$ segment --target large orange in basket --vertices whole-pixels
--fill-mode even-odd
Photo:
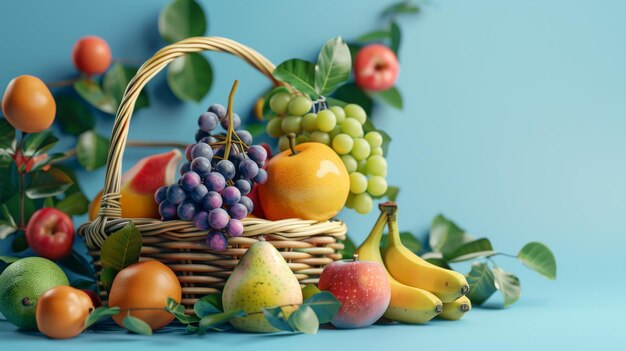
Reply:
[[[277,220],[289,218],[298,218],[308,220],[326,221],[336,215],[343,207],[348,196],[350,184],[348,172],[338,155],[329,147],[321,143],[310,142],[295,145],[296,155],[289,149],[282,152],[270,159],[267,164],[268,179],[267,183],[259,186],[259,196],[265,216],[270,220]]]
[[[182,290],[177,277],[171,269],[159,261],[149,260],[128,266],[118,273],[113,282],[109,296],[109,307],[120,307],[122,311],[113,317],[116,323],[121,326],[124,318],[130,308],[130,314],[148,323],[153,330],[157,330],[166,326],[173,321],[174,316],[165,311],[168,296],[180,303],[182,296]]]

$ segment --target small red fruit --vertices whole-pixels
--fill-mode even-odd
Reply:
[[[54,208],[42,208],[34,213],[30,219],[26,228],[25,236],[29,245],[37,255],[52,260],[60,259],[68,255],[71,251],[74,238],[74,228],[72,220],[66,213]]]
[[[371,44],[360,49],[356,56],[354,70],[356,84],[360,87],[366,90],[377,91],[381,91],[386,90],[394,86],[399,74],[399,64],[396,56],[394,52],[386,46],[379,44]]]
[[[73,47],[72,56],[73,63],[79,71],[91,75],[96,75],[104,73],[107,70],[111,63],[111,51],[109,45],[102,38],[95,36],[87,36],[78,40]]]

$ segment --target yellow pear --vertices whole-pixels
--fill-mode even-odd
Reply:
[[[303,297],[299,282],[281,255],[273,245],[261,239],[249,248],[231,274],[223,289],[222,301],[225,312],[242,309],[248,313],[246,317],[234,318],[230,322],[236,329],[249,332],[275,332],[279,330],[269,325],[260,309],[280,306],[284,306],[282,310],[286,318],[303,302]]]

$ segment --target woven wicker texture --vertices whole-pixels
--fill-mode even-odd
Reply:
[[[189,308],[202,296],[220,291],[230,274],[250,245],[257,241],[257,236],[263,236],[281,252],[301,284],[317,283],[324,266],[342,258],[338,251],[344,248],[338,240],[345,238],[346,225],[339,221],[318,222],[298,219],[290,219],[275,221],[247,218],[243,220],[244,233],[241,237],[229,238],[229,247],[224,251],[212,251],[205,245],[206,231],[198,230],[191,221],[162,221],[153,219],[133,218],[133,222],[142,233],[143,241],[141,259],[156,259],[168,265],[177,275],[183,288],[183,304]],[[97,272],[101,270],[98,250],[108,235],[124,226],[130,220],[121,218],[120,195],[122,159],[126,144],[131,118],[136,100],[144,86],[170,62],[190,52],[213,51],[230,53],[246,61],[277,85],[283,84],[271,77],[275,65],[252,49],[229,39],[217,37],[195,37],[164,47],[142,65],[127,87],[115,119],[108,154],[104,190],[99,215],[93,222],[83,224],[79,229],[79,234],[84,236]]]

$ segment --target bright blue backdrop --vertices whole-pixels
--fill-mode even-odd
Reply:
[[[120,333],[89,333],[67,342],[50,342],[39,336],[16,332],[8,322],[0,322],[1,345],[18,345],[56,349],[88,348],[109,351],[111,347],[204,348],[213,346],[241,349],[246,347],[316,349],[394,347],[449,350],[503,347],[510,350],[590,347],[616,349],[618,341],[622,341],[624,307],[620,293],[626,290],[622,274],[626,264],[623,252],[626,217],[626,65],[625,32],[626,1],[575,2],[566,0],[518,1],[481,0],[471,1],[430,0],[419,17],[400,18],[403,36],[401,75],[398,84],[406,100],[404,112],[382,107],[375,111],[374,122],[393,136],[389,157],[389,183],[400,185],[400,228],[424,235],[433,216],[442,212],[478,236],[488,236],[498,250],[515,254],[527,241],[540,240],[554,249],[558,263],[558,280],[554,282],[543,279],[509,258],[498,258],[499,264],[521,276],[522,299],[508,310],[476,309],[459,323],[434,322],[427,326],[398,326],[339,332],[326,329],[316,336],[279,336],[231,334],[209,335],[203,338],[183,337],[174,332],[147,338]],[[39,1],[4,1],[0,6],[0,86],[19,74],[34,74],[49,82],[75,76],[70,59],[72,44],[81,36],[94,33],[109,41],[115,57],[140,64],[162,45],[156,26],[158,14],[168,1]],[[201,1],[209,19],[208,34],[228,37],[252,46],[276,63],[291,57],[312,58],[326,39],[339,35],[349,40],[382,24],[379,12],[388,2],[378,1]],[[269,86],[267,80],[239,60],[220,54],[209,54],[216,73],[211,94],[200,104],[174,102],[160,75],[149,86],[152,107],[135,114],[129,138],[190,141],[195,128],[195,116],[213,101],[225,102],[233,79],[241,79],[236,109],[246,113],[259,93]],[[362,216],[346,211],[340,215],[348,223],[353,238],[363,239],[376,215]],[[103,184],[103,171],[79,174],[87,194],[93,196]],[[126,169],[142,156],[141,150],[129,149],[125,161]],[[105,117],[98,120],[98,130],[109,134],[112,123]],[[0,253],[6,253],[7,242],[0,244]]]

